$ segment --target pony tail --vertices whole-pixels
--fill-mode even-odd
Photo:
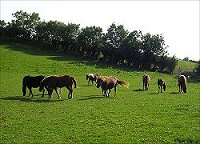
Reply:
[[[26,83],[27,77],[26,75],[23,79],[22,84],[22,91],[24,97],[26,94]]]
[[[124,86],[124,87],[128,88],[129,87],[129,83],[124,81],[117,80],[117,83]]]
[[[77,83],[75,79],[73,78],[75,77],[71,77],[72,81],[74,84],[74,88],[78,87],[77,86]]]

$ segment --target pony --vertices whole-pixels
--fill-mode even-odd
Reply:
[[[143,90],[148,90],[149,88],[150,80],[150,76],[148,75],[143,75],[142,82],[143,80]]]
[[[162,94],[162,88],[165,92],[166,90],[166,86],[165,82],[161,79],[158,79],[157,83],[158,85],[158,93],[161,91]]]
[[[181,94],[182,90],[185,94],[187,90],[187,85],[186,87],[187,80],[185,76],[184,75],[180,75],[179,79],[178,77],[178,83],[179,91]]]
[[[88,80],[88,87],[91,80],[92,85],[94,81],[96,83],[98,75],[99,74],[94,74],[90,73],[86,75],[86,80]]]
[[[118,80],[116,77],[101,76],[97,78],[97,85],[96,83],[97,88],[101,87],[102,88],[102,92],[103,96],[109,97],[110,93],[112,88],[114,88],[115,94],[114,96],[116,96],[116,90],[117,84],[123,85],[127,87],[128,89],[128,82]]]
[[[72,86],[74,83],[74,88],[76,88],[77,83],[75,79],[74,78],[74,77],[67,75],[63,75],[65,76],[51,76],[47,77],[41,81],[39,91],[40,91],[45,88],[48,92],[49,98],[50,99],[53,92],[53,90],[55,90],[59,100],[59,98],[61,98],[59,94],[58,93],[57,88],[60,88],[65,87],[69,90],[68,99],[74,98],[73,97],[73,90]]]
[[[40,85],[40,83],[45,77],[41,75],[37,76],[33,76],[27,75],[29,76],[25,76],[22,81],[22,92],[24,97],[26,94],[26,88],[30,89],[29,90],[29,97],[31,94],[33,98],[32,88],[38,88]],[[44,96],[44,90],[43,88],[43,92],[42,96]]]

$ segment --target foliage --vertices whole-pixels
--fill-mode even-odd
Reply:
[[[196,70],[196,72],[199,78],[200,78],[200,61],[199,59],[197,67],[195,68]]]

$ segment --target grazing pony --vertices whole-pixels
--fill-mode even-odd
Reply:
[[[32,97],[33,97],[32,88],[36,88],[40,86],[40,83],[45,77],[41,75],[37,76],[32,76],[28,75],[30,76],[26,76],[23,78],[22,85],[22,92],[24,97],[26,94],[26,86],[29,90],[29,97],[31,93]],[[43,91],[43,95],[41,96],[44,96],[44,89]]]
[[[186,93],[187,87],[186,85],[187,81],[186,77],[184,75],[180,75],[180,76],[178,80],[178,85],[180,94],[183,90],[184,93]]]
[[[148,75],[143,75],[142,82],[143,80],[143,90],[148,90],[149,88],[150,80],[150,76]]]
[[[88,86],[91,80],[92,85],[94,81],[96,83],[98,75],[99,74],[94,74],[90,73],[86,75],[86,80],[88,80]]]
[[[127,87],[128,87],[128,83],[124,81],[121,81],[114,77],[101,76],[97,78],[97,87],[98,89],[101,85],[103,96],[109,97],[110,93],[112,88],[114,88],[115,93],[114,97],[116,94],[116,90],[117,84],[124,85]]]
[[[166,88],[166,84],[165,83],[162,79],[158,79],[158,83],[157,81],[158,87],[158,93],[161,91],[162,94],[162,88],[165,92]]]
[[[69,91],[68,97],[69,99],[73,98],[73,90],[72,86],[74,83],[74,88],[76,88],[76,80],[72,77],[68,75],[63,75],[65,76],[50,76],[46,78],[41,81],[39,91],[40,91],[45,88],[48,92],[49,98],[50,99],[53,92],[53,90],[55,90],[57,95],[58,95],[58,98],[61,98],[57,91],[57,87],[58,88],[66,87]]]

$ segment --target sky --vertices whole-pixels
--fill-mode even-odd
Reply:
[[[0,0],[0,19],[8,22],[14,19],[12,13],[21,10],[30,13],[34,12],[39,13],[40,18],[45,21],[54,20],[60,21],[66,23],[71,23],[80,24],[80,27],[83,28],[87,26],[100,26],[105,33],[109,27],[113,22],[117,25],[123,25],[125,29],[131,32],[135,30],[141,30],[143,34],[148,33],[155,34],[159,34],[164,37],[165,43],[168,47],[167,50],[170,56],[174,55],[178,58],[182,59],[188,57],[192,60],[200,60],[200,43],[199,38],[200,28],[200,20],[199,16],[200,10],[200,4],[199,0],[188,0],[170,1],[172,0],[164,1],[146,1],[144,0],[140,1],[134,0],[132,1],[128,0],[124,1],[118,0],[117,1],[113,0],[105,1],[106,0],[97,1],[93,1],[77,0],[73,1],[65,0],[67,1],[61,0],[57,1],[51,0],[40,1],[36,0],[35,1],[27,0],[29,1],[11,0]]]

